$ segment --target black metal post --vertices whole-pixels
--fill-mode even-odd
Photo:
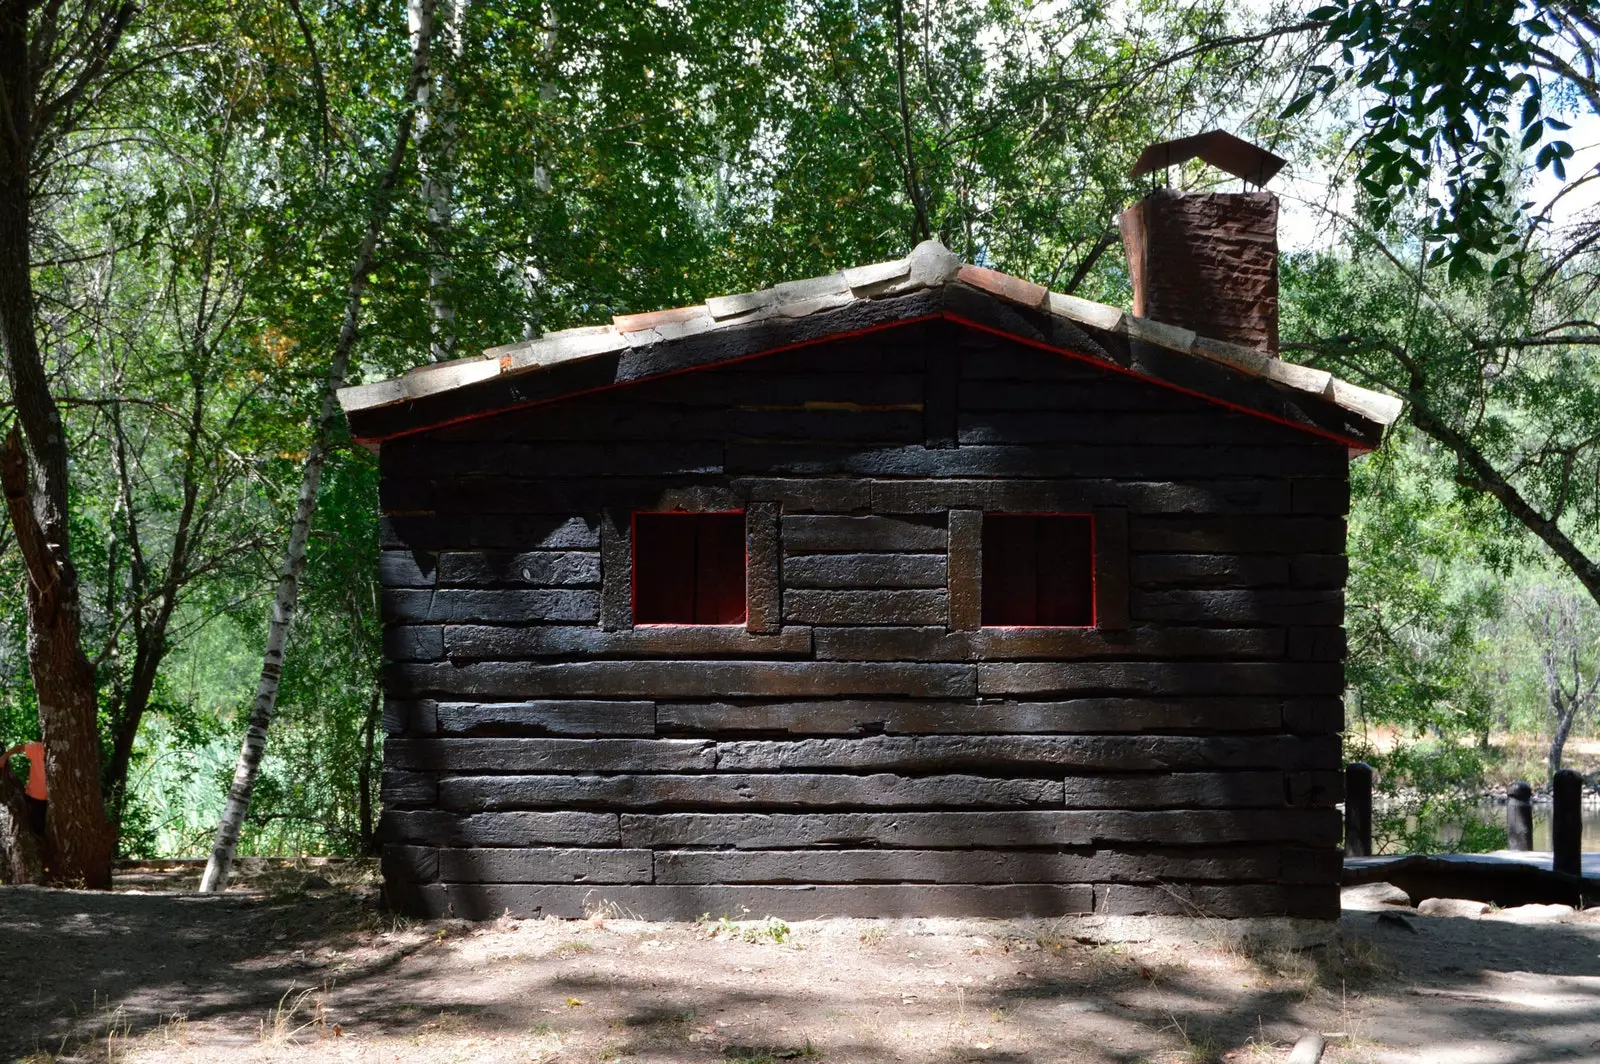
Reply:
[[[1345,855],[1352,857],[1366,857],[1372,854],[1372,798],[1373,770],[1366,762],[1355,762],[1348,765],[1346,771],[1345,806]]]
[[[1533,847],[1532,840],[1533,836],[1532,789],[1527,781],[1515,781],[1508,789],[1507,795],[1506,818],[1509,849],[1513,851],[1530,851]]]
[[[1568,768],[1555,773],[1552,783],[1552,827],[1553,871],[1577,875],[1582,875],[1582,832],[1581,809],[1582,780],[1578,773]]]

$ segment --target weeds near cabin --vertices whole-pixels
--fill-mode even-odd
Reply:
[[[260,1022],[260,1040],[264,1045],[276,1047],[291,1043],[301,1032],[315,1030],[319,1039],[326,1038],[329,1032],[326,1004],[328,987],[307,988],[296,993],[292,984],[272,1012]]]
[[[714,921],[709,913],[703,913],[697,921],[699,928],[708,938],[757,944],[768,942],[777,945],[793,945],[791,928],[782,920],[770,915],[760,921],[735,921],[725,914]]]
[[[807,1036],[801,1046],[792,1047],[775,1047],[729,1046],[724,1050],[723,1059],[731,1064],[777,1064],[781,1061],[804,1060],[820,1060],[824,1054]]]
[[[561,959],[571,959],[578,956],[593,953],[595,948],[592,944],[578,940],[569,940],[557,944],[552,951],[555,956]]]
[[[857,937],[859,941],[865,948],[874,949],[882,945],[888,936],[882,925],[874,924],[862,930]]]
[[[1221,1044],[1215,1037],[1208,1035],[1191,1035],[1188,1026],[1171,1012],[1167,1011],[1169,1023],[1160,1030],[1175,1032],[1182,1045],[1180,1052],[1185,1064],[1223,1064],[1223,1049]]]

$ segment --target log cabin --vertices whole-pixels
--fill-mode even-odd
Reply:
[[[390,903],[419,916],[577,915],[608,908],[645,917],[1166,914],[1334,919],[1338,914],[1347,462],[1379,445],[1400,401],[1277,358],[1276,201],[1266,192],[1195,196],[1156,192],[1122,217],[1137,310],[1134,315],[967,263],[930,240],[900,259],[548,335],[340,392],[353,438],[379,452],[385,665],[383,867]]]

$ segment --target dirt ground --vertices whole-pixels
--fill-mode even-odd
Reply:
[[[1239,946],[1200,923],[1189,940],[1110,945],[1078,942],[1063,923],[968,920],[827,920],[788,924],[756,918],[662,925],[600,915],[588,920],[413,923],[377,912],[363,869],[276,872],[220,897],[181,893],[186,871],[136,880],[109,894],[0,887],[0,1060],[168,1062],[213,1061],[636,1062],[783,1061],[1044,1064],[1051,1062],[1284,1061],[1294,1040],[1313,1031],[1328,1036],[1324,1061],[1491,1064],[1600,1059],[1600,914],[1567,914],[1560,923],[1516,923],[1551,915],[1534,911],[1436,917],[1353,898],[1382,911],[1346,909],[1337,946],[1301,952]]]

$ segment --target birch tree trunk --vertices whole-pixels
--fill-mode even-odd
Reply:
[[[268,730],[275,711],[285,649],[298,598],[300,576],[304,568],[311,520],[329,447],[330,430],[337,411],[336,391],[345,380],[359,325],[362,304],[378,240],[392,210],[393,194],[424,95],[429,72],[429,45],[435,0],[417,0],[412,65],[406,93],[408,104],[398,122],[395,142],[351,271],[344,314],[323,393],[271,613],[261,675],[234,778],[200,888],[203,893],[226,890],[235,853],[263,756]]]
[[[448,289],[453,276],[451,235],[455,176],[454,161],[457,133],[453,71],[462,56],[464,19],[471,0],[438,0],[439,44],[447,58],[436,73],[430,72],[418,97],[416,124],[418,164],[426,223],[426,247],[430,320],[429,360],[439,362],[454,358],[456,345],[454,304]],[[408,0],[408,19],[414,43],[425,40],[419,30],[423,17],[423,0]]]

